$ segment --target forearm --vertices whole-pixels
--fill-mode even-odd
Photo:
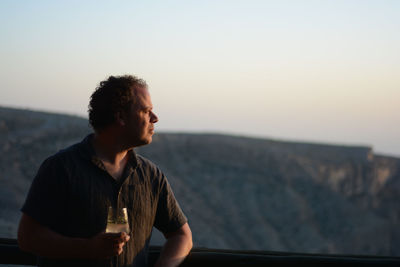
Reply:
[[[88,251],[88,239],[72,238],[63,236],[56,234],[46,234],[40,236],[40,237],[36,236],[34,241],[33,239],[28,246],[20,249],[26,250],[34,254],[42,257],[58,259],[87,259],[92,258],[90,253]]]
[[[54,258],[62,258],[66,259],[79,258],[90,258],[91,253],[89,253],[89,239],[72,238],[61,235],[47,228],[40,225],[30,217],[23,215],[21,219],[18,235],[18,242],[21,249],[43,257]]]
[[[181,235],[177,235],[171,237],[167,239],[166,243],[164,245],[159,258],[154,267],[173,267],[177,266],[182,263],[185,258],[189,253],[192,247],[192,241],[191,236]]]
[[[18,232],[18,242],[21,249],[43,257],[59,259],[105,259],[122,254],[124,245],[130,240],[129,234],[121,233],[106,233],[102,232],[88,239],[82,238],[73,238],[61,235],[41,225],[32,218],[24,214],[23,213]]]

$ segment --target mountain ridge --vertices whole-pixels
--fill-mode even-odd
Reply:
[[[399,255],[399,239],[400,203],[398,199],[400,191],[400,159],[392,156],[375,155],[371,147],[293,142],[240,136],[229,136],[221,134],[169,133],[155,134],[152,145],[136,148],[137,152],[155,162],[166,174],[183,209],[189,218],[196,246],[222,248],[324,253]],[[16,234],[16,223],[19,218],[19,209],[23,202],[30,183],[40,163],[47,157],[61,149],[81,140],[91,131],[86,119],[75,116],[0,107],[0,149],[3,153],[0,163],[0,227],[0,234],[10,237]],[[156,233],[154,242],[162,242]]]

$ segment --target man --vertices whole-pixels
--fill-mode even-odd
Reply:
[[[45,160],[41,166],[33,182],[22,210],[23,214],[20,223],[18,233],[18,241],[20,248],[38,255],[39,266],[146,266],[149,243],[153,226],[159,229],[167,239],[156,266],[178,266],[188,254],[192,246],[192,235],[185,216],[181,210],[163,173],[150,161],[136,154],[132,148],[151,143],[154,132],[154,124],[159,120],[152,110],[153,106],[145,81],[132,76],[110,77],[101,82],[92,95],[89,106],[89,121],[95,132],[81,142],[63,150]],[[131,231],[129,235],[124,233],[105,233],[107,221],[107,212],[110,207],[127,207]]]

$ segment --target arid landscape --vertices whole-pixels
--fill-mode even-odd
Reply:
[[[196,247],[302,252],[308,253],[365,254],[400,256],[400,159],[375,154],[370,147],[342,146],[302,143],[212,134],[159,133],[154,136],[152,145],[138,148],[137,152],[158,164],[167,176],[182,207],[189,219]],[[60,149],[79,141],[91,132],[86,119],[73,116],[7,108],[0,109],[0,237],[15,237],[21,206],[37,169],[43,160]],[[160,235],[156,233],[153,240],[154,245],[162,242]]]

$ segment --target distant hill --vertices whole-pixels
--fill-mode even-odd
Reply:
[[[193,233],[195,245],[200,247],[323,253],[358,254],[370,254],[400,256],[400,159],[376,155],[367,147],[338,146],[289,142],[212,134],[159,133],[155,135],[151,145],[138,148],[137,152],[152,160],[165,172],[183,209],[188,216]],[[0,108],[0,237],[15,237],[21,207],[32,179],[41,162],[47,157],[62,148],[79,141],[91,131],[86,119],[72,116],[6,108]],[[161,238],[157,234],[152,242],[159,243]]]

